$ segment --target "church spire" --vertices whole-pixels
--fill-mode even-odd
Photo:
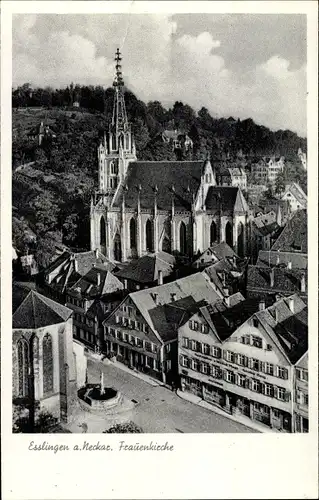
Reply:
[[[113,110],[112,125],[115,129],[116,137],[120,137],[119,136],[121,132],[125,132],[129,129],[128,123],[125,105],[123,88],[124,86],[124,82],[122,74],[122,67],[121,62],[122,58],[118,47],[115,56],[115,60],[116,64],[115,67],[116,71],[113,86],[115,90],[114,103]]]

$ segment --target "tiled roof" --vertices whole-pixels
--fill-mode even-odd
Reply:
[[[308,349],[308,311],[305,302],[296,294],[283,298],[276,302],[271,306],[266,309],[255,314],[258,319],[275,341],[281,347],[292,364],[295,364],[305,353]],[[293,304],[293,309],[290,308],[290,303]]]
[[[201,308],[201,312],[210,325],[213,325],[214,329],[221,341],[225,340],[235,331],[237,327],[243,324],[252,314],[258,310],[259,305],[259,301],[255,299],[245,299],[240,293],[236,293],[225,300],[220,300],[211,305],[206,306]]]
[[[247,289],[253,290],[252,289],[261,291],[272,292],[296,293],[297,292],[306,294],[306,292],[301,292],[301,283],[302,277],[304,277],[306,289],[307,290],[307,270],[290,269],[279,267],[268,268],[249,265],[247,273]],[[273,286],[271,286],[271,274],[273,274]]]
[[[241,259],[237,258],[234,262],[234,258],[225,258],[208,267],[203,271],[214,284],[222,294],[224,288],[231,288],[234,284],[235,280],[242,277],[245,270],[247,266],[247,259]]]
[[[307,210],[298,210],[288,222],[281,233],[279,237],[274,244],[271,249],[273,251],[296,252],[298,251],[303,253],[307,253]]]
[[[71,287],[68,290],[69,293],[77,295],[82,297],[91,298],[99,297],[103,295],[110,294],[123,289],[123,285],[118,278],[111,273],[112,272],[106,270],[101,267],[93,267]]]
[[[296,183],[292,183],[292,184],[286,186],[285,191],[282,196],[285,196],[286,193],[290,192],[296,199],[301,205],[305,205],[307,202],[307,196],[302,189],[300,185]]]
[[[164,278],[172,274],[175,264],[175,258],[170,254],[163,252],[159,252],[157,253],[149,254],[131,262],[124,267],[114,275],[122,279],[127,279],[139,283],[152,283],[157,280],[159,271],[161,270]]]
[[[291,252],[274,251],[270,251],[260,250],[256,264],[257,267],[270,267],[279,266],[286,267],[290,261],[292,269],[307,269],[308,265],[308,261],[307,254]]]
[[[193,265],[197,268],[197,263],[200,263],[204,256],[207,260],[204,262],[207,263],[214,262],[222,259],[226,257],[233,258],[238,258],[238,257],[231,247],[225,242],[221,242],[219,243],[215,243],[207,249],[194,261]]]
[[[125,203],[128,208],[136,208],[138,196],[138,190],[140,186],[140,204],[141,208],[153,208],[154,204],[154,190],[157,186],[157,205],[159,210],[170,210],[172,202],[172,185],[175,191],[174,199],[175,209],[190,211],[193,197],[197,193],[200,183],[204,162],[202,161],[171,161],[147,162],[137,161],[129,164],[126,179],[127,191],[125,191]],[[120,206],[123,194],[123,188],[121,188],[115,201],[114,206]]]
[[[72,310],[42,295],[34,291],[30,291],[25,299],[16,310],[13,315],[12,322],[13,329],[35,329],[64,322],[71,316]]]
[[[15,311],[20,305],[26,297],[27,297],[31,290],[36,291],[36,288],[35,283],[31,282],[13,282],[12,287],[12,312],[14,313]]]
[[[238,187],[225,187],[217,186],[215,187],[210,187],[207,193],[206,199],[205,203],[207,210],[219,210],[220,208],[225,212],[248,212],[248,206],[246,201],[241,191]]]

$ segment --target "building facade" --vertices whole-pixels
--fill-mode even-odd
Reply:
[[[225,241],[236,250],[238,245],[245,249],[247,237],[246,232],[248,213],[248,206],[239,187],[218,187],[210,161],[175,161],[147,162],[137,161],[134,139],[127,117],[124,99],[120,52],[116,52],[116,75],[114,83],[115,95],[113,117],[109,130],[98,150],[98,189],[92,197],[90,218],[91,224],[91,250],[98,249],[110,259],[123,262],[153,252],[179,253],[190,258],[199,251],[203,251],[216,241]]]
[[[296,364],[295,367],[294,381],[295,385],[294,411],[295,415],[295,432],[309,432],[309,418],[308,414],[309,410],[308,391],[308,351],[299,360]]]

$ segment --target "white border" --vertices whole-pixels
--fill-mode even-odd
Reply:
[[[317,498],[317,459],[318,372],[317,269],[318,212],[317,135],[318,70],[317,59],[317,3],[312,1],[186,2],[99,2],[3,1],[1,5],[1,226],[1,299],[2,343],[2,477],[3,499],[42,499],[163,498]],[[11,76],[12,72],[11,49],[11,14],[16,13],[105,13],[113,12],[155,13],[161,12],[178,13],[204,12],[229,13],[305,13],[308,17],[308,137],[309,289],[310,386],[310,431],[309,435],[247,434],[180,434],[140,436],[139,441],[147,442],[149,437],[154,440],[168,441],[176,447],[173,453],[136,453],[79,452],[54,454],[45,452],[30,454],[27,449],[30,436],[11,434]],[[44,442],[82,443],[83,435],[42,435]],[[85,435],[92,442],[106,440],[105,436]],[[106,438],[108,443],[118,443],[118,437],[111,435]],[[128,436],[125,442],[136,442],[136,435]]]

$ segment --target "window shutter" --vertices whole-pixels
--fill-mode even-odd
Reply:
[[[265,392],[265,385],[264,383],[260,383],[260,392],[261,394],[265,394],[266,390]]]
[[[284,377],[287,381],[288,377],[288,369],[284,369]]]
[[[276,386],[274,386],[273,389],[274,398],[278,399],[278,390]]]
[[[225,350],[222,351],[222,356],[224,360],[227,360],[227,351]]]

